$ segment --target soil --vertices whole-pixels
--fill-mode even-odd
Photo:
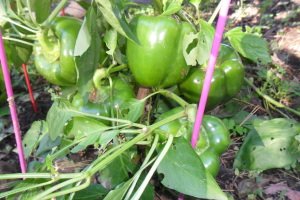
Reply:
[[[229,22],[230,26],[263,26],[262,31],[264,38],[266,38],[270,44],[273,63],[282,67],[288,72],[288,79],[299,82],[300,78],[300,0],[273,0],[275,1],[265,0],[243,1],[243,5],[241,8],[240,1],[232,1]],[[259,174],[251,174],[244,172],[237,172],[232,169],[233,161],[238,149],[242,142],[242,137],[232,137],[234,142],[226,153],[224,153],[221,159],[222,166],[219,174],[217,180],[223,190],[231,194],[234,198],[239,200],[248,199],[277,200],[281,199],[300,200],[300,175],[299,171],[282,169],[268,170]],[[25,86],[15,88],[15,93],[19,94],[16,100],[19,115],[20,125],[22,133],[26,133],[33,121],[45,119],[47,112],[51,105],[51,97],[49,93],[45,88],[49,87],[47,83],[43,80],[35,77],[33,84],[33,89],[36,96],[36,101],[39,109],[37,113],[34,113],[31,104],[26,95],[27,91]],[[19,171],[17,155],[14,153],[15,143],[12,127],[9,117],[1,117],[0,122],[0,160],[0,174],[5,173],[14,173]],[[169,192],[157,190],[156,198],[161,200],[174,199]],[[300,96],[293,98],[290,105],[296,108],[300,106]],[[0,182],[0,190],[5,188],[6,184]],[[213,9],[206,12],[203,16],[209,16]],[[22,82],[25,84],[23,77]]]

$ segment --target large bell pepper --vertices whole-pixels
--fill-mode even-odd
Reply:
[[[40,32],[37,37],[38,41],[34,47],[35,59],[35,65],[38,72],[47,80],[51,83],[56,84],[62,86],[68,86],[76,84],[77,77],[76,66],[74,56],[74,50],[76,42],[77,36],[81,27],[82,22],[78,19],[67,17],[57,17],[52,23],[50,27],[45,29]]]
[[[219,158],[222,153],[227,149],[230,143],[230,139],[228,130],[224,124],[219,118],[209,115],[205,115],[203,120],[200,137],[194,149],[199,156],[203,163],[205,167],[213,176],[217,176],[220,166],[220,162]],[[185,118],[180,118],[164,125],[154,131],[159,134],[161,139],[166,139],[170,133],[176,137],[184,136],[189,142],[191,140],[193,124]],[[180,106],[162,114],[157,120],[158,121],[168,117],[183,110]]]
[[[135,32],[140,44],[138,44],[130,40],[127,41],[127,48],[126,52],[128,60],[129,67],[137,83],[145,87],[153,87],[162,88],[171,86],[176,84],[183,80],[189,71],[189,68],[186,63],[183,54],[183,48],[182,46],[184,35],[194,30],[190,24],[183,22],[177,22],[174,18],[163,16],[140,16],[134,18],[130,24],[132,28]]]
[[[207,107],[209,109],[213,108],[218,105],[227,101],[236,95],[240,90],[243,84],[245,74],[244,67],[237,53],[229,46],[223,44],[221,47],[218,59],[217,60],[215,71],[212,78],[210,91],[208,96]],[[192,68],[184,81],[179,84],[179,89],[181,93],[189,102],[193,103],[197,103],[199,100],[203,85],[205,76],[205,69],[199,68]]]

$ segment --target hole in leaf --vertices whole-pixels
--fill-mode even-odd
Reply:
[[[194,39],[188,46],[186,50],[187,53],[189,54],[193,48],[194,49],[197,45],[197,39]]]
[[[293,127],[294,125],[295,124],[290,124],[290,127]]]
[[[269,139],[274,140],[274,138],[272,137]]]

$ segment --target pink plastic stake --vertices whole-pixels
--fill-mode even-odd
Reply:
[[[5,83],[7,95],[8,99],[7,100],[9,104],[10,111],[14,129],[16,142],[18,153],[20,165],[22,173],[26,173],[26,164],[24,154],[21,137],[21,133],[19,123],[16,106],[14,100],[14,96],[13,92],[12,87],[8,65],[5,53],[4,45],[1,30],[0,32],[0,59],[2,67],[3,75]]]
[[[216,31],[214,37],[212,48],[210,56],[206,73],[203,87],[197,112],[196,119],[194,124],[193,133],[191,141],[191,144],[193,148],[196,146],[200,134],[200,130],[204,113],[208,95],[210,88],[211,81],[213,74],[215,66],[216,61],[218,54],[225,26],[227,18],[227,16],[230,4],[230,0],[224,0],[221,8],[220,11],[217,23]]]

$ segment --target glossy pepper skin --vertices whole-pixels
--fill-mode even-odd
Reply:
[[[89,99],[86,102],[83,97],[78,93],[72,98],[71,104],[80,111],[85,113],[97,115],[99,116],[110,117],[112,116],[112,113],[117,114],[118,111],[122,113],[122,108],[133,99],[135,98],[135,94],[133,88],[125,81],[117,77],[112,78],[113,83],[112,90],[112,94],[110,87],[105,85],[98,91],[96,91],[96,96],[93,100]],[[103,120],[102,123],[108,124],[108,121]]]
[[[200,137],[194,149],[199,156],[203,163],[206,169],[215,177],[218,173],[220,166],[220,162],[219,158],[224,151],[226,151],[230,143],[230,139],[228,130],[224,124],[219,118],[209,115],[205,115],[202,124]],[[180,118],[164,125],[158,128],[155,132],[159,134],[161,139],[166,139],[170,133],[176,137],[183,136],[189,141],[191,140],[193,124],[185,118]],[[183,108],[179,107],[171,110],[161,115],[157,120],[158,121],[168,117],[183,110]]]
[[[38,41],[34,47],[35,59],[35,65],[38,72],[47,80],[51,83],[62,86],[68,86],[76,84],[77,77],[75,60],[74,59],[74,50],[76,41],[82,22],[77,19],[68,17],[57,17],[52,23],[50,28],[43,31],[38,35]],[[50,29],[55,36],[49,34]]]
[[[218,105],[227,101],[234,97],[240,90],[242,86],[244,79],[245,74],[244,67],[239,57],[235,51],[229,46],[222,44],[214,73],[212,80],[206,108],[211,109]],[[205,76],[205,71],[200,68],[194,68],[190,70],[188,75],[184,81],[178,85],[178,87],[181,93],[189,102],[193,103],[197,103],[199,100],[203,85]]]
[[[177,22],[174,18],[163,16],[139,16],[131,21],[131,26],[136,34],[140,44],[135,43],[127,39],[127,47],[126,51],[129,67],[135,79],[139,85],[146,87],[150,87],[165,88],[176,84],[183,80],[189,71],[189,68],[186,63],[183,54],[182,42],[185,35],[186,34],[194,31],[190,24],[183,22]]]

